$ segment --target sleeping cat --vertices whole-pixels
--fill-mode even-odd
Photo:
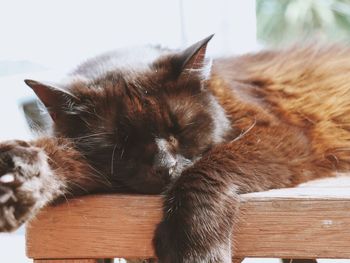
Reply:
[[[154,248],[160,262],[231,262],[231,235],[239,194],[276,188],[290,187],[312,179],[334,175],[338,172],[348,171],[350,167],[350,48],[340,45],[296,47],[284,50],[262,52],[243,56],[209,60],[204,56],[211,36],[182,51],[153,48],[109,53],[83,63],[71,75],[69,81],[56,85],[29,80],[25,81],[33,90],[45,106],[53,121],[51,134],[29,142],[9,141],[0,144],[0,231],[12,231],[31,218],[45,205],[65,195],[72,196],[97,192],[131,192],[164,195],[164,216],[155,233]]]

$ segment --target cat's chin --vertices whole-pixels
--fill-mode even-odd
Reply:
[[[164,190],[171,182],[170,178],[163,178],[155,181],[153,176],[153,180],[150,180],[140,181],[136,183],[131,181],[125,182],[126,187],[128,188],[128,192],[132,192],[140,194],[149,194],[153,195],[157,194],[161,194]]]

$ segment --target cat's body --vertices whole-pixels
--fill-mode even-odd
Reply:
[[[297,46],[289,49],[276,51],[264,51],[257,54],[219,60],[213,63],[213,74],[208,86],[223,107],[233,126],[241,140],[252,143],[257,147],[262,142],[262,148],[271,154],[275,153],[278,158],[289,160],[289,164],[304,165],[304,173],[300,172],[295,178],[290,178],[293,185],[309,180],[340,172],[348,171],[350,167],[349,136],[350,91],[348,72],[350,65],[348,61],[350,54],[349,48],[341,45],[331,45],[325,46]]]
[[[45,204],[63,195],[113,191],[130,191],[142,193],[164,193],[164,217],[155,234],[154,242],[156,253],[161,262],[231,262],[231,239],[235,210],[238,194],[283,187],[290,187],[312,179],[335,175],[349,170],[350,118],[350,75],[350,48],[339,45],[324,47],[296,47],[282,51],[268,51],[252,55],[214,60],[210,72],[204,58],[206,46],[210,37],[181,52],[154,49],[140,60],[147,62],[136,66],[119,61],[120,55],[111,54],[86,62],[74,72],[72,81],[61,89],[33,81],[27,81],[48,109],[54,121],[54,135],[29,142],[6,142],[0,145],[0,230],[12,230],[31,217]]]

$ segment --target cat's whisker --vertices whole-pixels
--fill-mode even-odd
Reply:
[[[103,132],[99,133],[96,133],[83,136],[71,138],[74,139],[84,139],[93,137],[97,137],[103,135],[113,135],[113,133],[109,132]]]
[[[120,161],[123,157],[125,148],[123,148],[120,155],[119,159]]]
[[[83,191],[83,192],[88,193],[90,192],[84,187],[80,184],[72,181],[71,181],[68,183],[72,186],[70,187],[75,186]]]
[[[232,140],[231,139],[231,143],[234,142],[235,142],[241,139],[242,138],[253,129],[257,122],[256,118],[255,117],[254,121],[250,127],[248,127],[248,129],[244,131],[242,131],[240,135],[239,135],[235,138]]]
[[[114,174],[114,160],[116,149],[117,151],[118,144],[116,143],[114,147],[112,152],[111,165],[111,175],[113,178]]]
[[[90,173],[89,176],[86,176],[86,179],[91,179],[92,182],[99,182],[108,187],[110,187],[112,186],[112,182],[109,180],[108,176],[100,172],[96,169],[90,165],[88,165],[90,169],[94,171],[96,173]]]
[[[65,202],[68,206],[70,210],[70,203],[66,195],[67,194],[63,192],[62,195],[65,200]],[[67,190],[70,195],[71,193]]]

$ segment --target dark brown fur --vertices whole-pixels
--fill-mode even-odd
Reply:
[[[76,80],[61,90],[33,81],[27,81],[48,109],[54,121],[54,135],[30,142],[25,148],[17,141],[0,144],[0,175],[14,174],[16,183],[1,183],[0,229],[6,231],[15,229],[24,221],[33,216],[41,207],[65,194],[77,194],[112,191],[119,192],[129,191],[141,193],[164,193],[164,217],[155,234],[154,243],[157,255],[162,262],[231,262],[230,243],[238,194],[275,188],[291,187],[306,181],[348,171],[350,162],[350,94],[349,90],[350,48],[340,45],[317,47],[295,47],[287,50],[269,51],[239,57],[214,60],[210,77],[203,80],[204,55],[208,38],[181,52],[170,52],[162,54],[150,67],[140,73],[118,69],[106,72],[88,80]],[[53,188],[48,188],[46,184],[36,185],[35,191],[47,194],[45,202],[39,206],[28,205],[23,193],[22,183],[42,177],[45,172],[39,165],[30,173],[18,167],[20,162],[30,166],[35,160],[28,160],[28,156],[33,156],[32,151],[43,153],[47,158],[40,158],[41,162],[48,162],[54,180]],[[11,207],[20,212],[9,218],[4,216]],[[75,72],[88,72],[86,63]],[[220,115],[220,110],[224,110],[227,120]],[[15,162],[10,159],[17,156],[20,160]],[[27,187],[26,196],[32,196]]]

